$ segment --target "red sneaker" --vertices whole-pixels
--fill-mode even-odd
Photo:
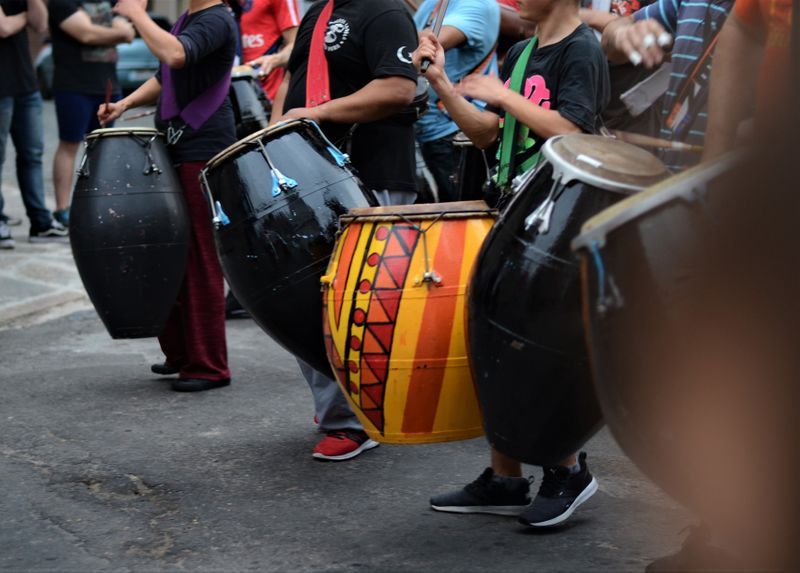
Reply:
[[[340,431],[330,431],[316,446],[312,454],[315,459],[331,461],[344,461],[355,457],[365,451],[378,447],[379,443],[370,439],[364,431],[346,430]]]

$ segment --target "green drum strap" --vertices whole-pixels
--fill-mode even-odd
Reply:
[[[512,169],[512,163],[515,155],[519,150],[518,142],[527,138],[529,130],[526,126],[521,126],[521,132],[517,134],[518,121],[513,115],[506,113],[502,131],[499,155],[499,164],[497,178],[498,187],[507,188],[514,176]],[[515,64],[510,79],[509,89],[522,95],[523,84],[526,69],[531,56],[538,42],[538,37],[534,36],[529,42]]]

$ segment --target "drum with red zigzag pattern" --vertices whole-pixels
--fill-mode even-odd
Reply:
[[[482,434],[482,423],[468,361],[465,328],[465,293],[476,255],[494,222],[495,214],[483,201],[440,204],[354,209],[341,219],[342,229],[323,283],[323,328],[328,358],[346,397],[372,439],[388,443],[424,443],[473,438]]]

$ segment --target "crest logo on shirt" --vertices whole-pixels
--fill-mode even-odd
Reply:
[[[349,23],[344,18],[338,18],[338,19],[330,21],[325,35],[325,51],[332,52],[339,50],[348,38],[351,31]]]
[[[402,62],[408,64],[413,64],[412,56],[411,52],[407,48],[406,46],[401,46],[398,50],[396,54],[398,59]]]

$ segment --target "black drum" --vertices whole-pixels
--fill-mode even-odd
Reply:
[[[459,131],[453,139],[453,145],[457,148],[459,157],[455,177],[455,184],[458,191],[458,201],[484,200],[484,186],[489,176],[490,167],[485,151],[476,147],[463,133]]]
[[[677,497],[686,500],[699,485],[698,460],[690,463],[696,449],[703,448],[703,461],[715,468],[715,480],[726,461],[712,462],[715,450],[726,457],[753,439],[759,430],[749,429],[747,439],[738,440],[733,437],[757,418],[757,408],[735,406],[740,410],[730,424],[717,419],[743,387],[736,379],[748,369],[746,356],[760,345],[743,333],[751,332],[764,341],[769,337],[756,327],[766,315],[762,304],[771,271],[759,272],[756,296],[748,296],[742,287],[756,268],[745,244],[760,240],[747,235],[763,227],[762,216],[772,207],[756,206],[759,222],[749,225],[745,219],[730,233],[730,217],[724,213],[726,204],[744,204],[736,199],[737,181],[747,177],[730,157],[689,170],[621,203],[589,220],[573,244],[582,262],[584,308],[598,398],[610,430],[627,454],[652,478]],[[756,380],[759,388],[768,385],[767,368],[761,366]],[[713,422],[714,427],[698,433],[699,425]],[[728,256],[736,261],[725,268],[723,261]],[[759,319],[746,319],[757,307]],[[761,259],[768,260],[768,252],[761,247]],[[704,447],[718,438],[723,441],[712,447]],[[726,246],[714,252],[722,237]],[[729,270],[739,264],[741,276]]]
[[[602,420],[593,390],[581,319],[579,268],[570,251],[570,242],[588,217],[667,175],[664,165],[652,155],[636,147],[603,137],[578,134],[549,139],[542,149],[545,160],[532,175],[523,178],[521,187],[487,238],[477,260],[470,288],[468,307],[468,327],[471,360],[488,441],[500,452],[522,462],[540,465],[555,464],[576,451],[600,427]]]
[[[239,66],[233,69],[230,95],[236,123],[237,139],[241,139],[267,127],[269,123],[269,117],[271,110],[271,104],[260,83],[256,72],[250,66]]]
[[[209,162],[201,178],[212,200],[216,244],[226,278],[235,296],[261,327],[282,346],[321,372],[331,373],[323,341],[320,282],[334,248],[338,229],[338,218],[352,208],[373,206],[375,201],[350,168],[348,159],[326,139],[315,123],[300,120],[285,122],[246,138],[219,154]]]
[[[172,167],[163,136],[155,130],[146,128],[98,129],[87,136],[84,156],[79,169],[71,208],[70,239],[74,259],[89,297],[112,338],[140,338],[160,335],[182,284],[190,238],[188,214],[178,177]]]

